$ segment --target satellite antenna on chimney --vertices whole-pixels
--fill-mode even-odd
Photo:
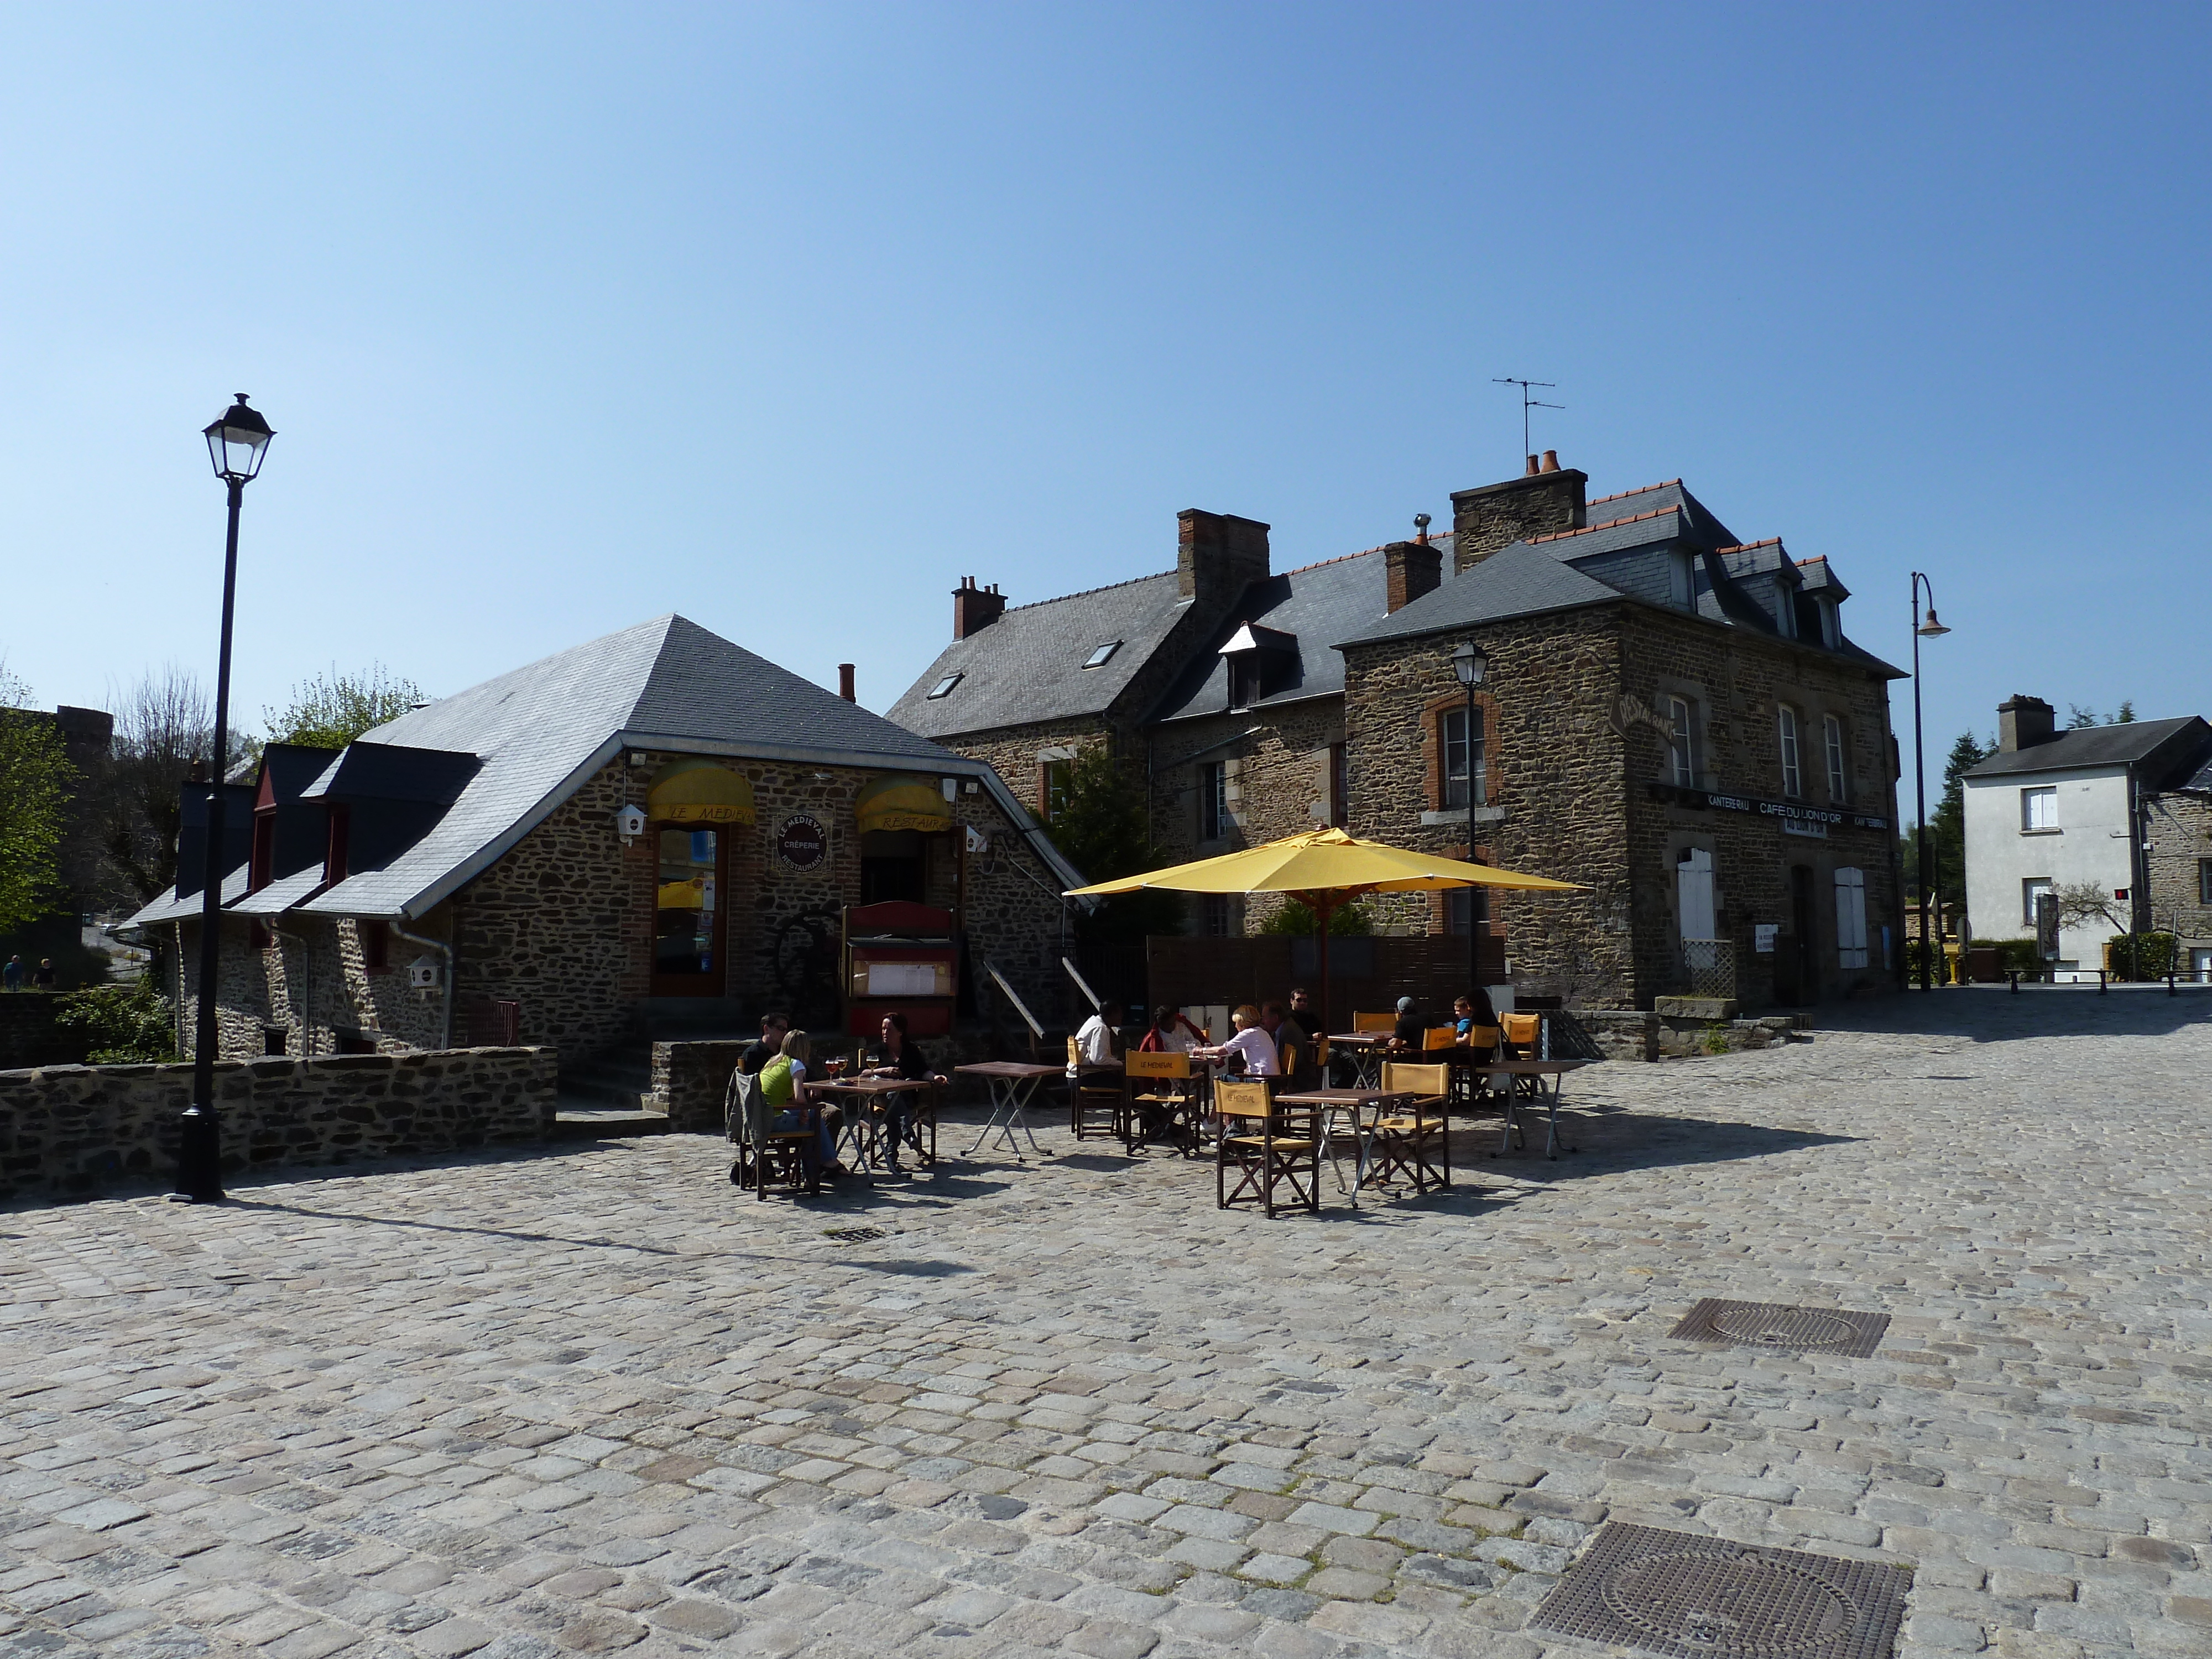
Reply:
[[[1493,377],[1493,383],[1514,385],[1521,388],[1522,392],[1524,437],[1522,450],[1524,455],[1530,454],[1528,410],[1537,407],[1564,410],[1565,406],[1534,400],[1531,395],[1531,388],[1556,389],[1555,383],[1539,382],[1510,377]]]

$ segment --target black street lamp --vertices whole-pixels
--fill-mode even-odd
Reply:
[[[1478,793],[1475,763],[1475,689],[1483,683],[1486,668],[1486,655],[1471,641],[1464,641],[1454,650],[1450,659],[1455,674],[1466,694],[1464,744],[1468,779],[1467,787],[1468,812],[1467,859],[1473,862],[1474,848],[1473,812]],[[1469,994],[1472,998],[1480,985],[1479,937],[1473,888],[1466,891],[1469,957]]]
[[[1939,623],[1933,601],[1932,583],[1921,573],[1911,574],[1911,613],[1913,623],[1913,686],[1916,757],[1917,831],[1919,931],[1919,989],[1930,990],[1932,944],[1929,934],[1929,896],[1933,882],[1933,867],[1926,820],[1925,773],[1922,719],[1920,640],[1942,636],[1951,630]],[[1919,599],[1924,586],[1928,601],[1923,622]]]
[[[203,430],[215,471],[227,485],[228,501],[211,784],[207,799],[195,1054],[191,1103],[182,1115],[175,1198],[195,1202],[220,1202],[225,1196],[220,1176],[220,1122],[213,1098],[213,1070],[218,1043],[217,1004],[221,905],[224,858],[228,716],[239,520],[244,486],[257,475],[273,432],[261,415],[247,406],[247,394],[240,393],[236,402]]]

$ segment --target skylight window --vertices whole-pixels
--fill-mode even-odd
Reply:
[[[1113,656],[1122,642],[1117,640],[1103,644],[1097,647],[1083,663],[1082,667],[1086,670],[1094,669],[1103,666]]]
[[[943,678],[927,695],[927,700],[941,699],[951,692],[964,676],[963,672],[956,672]]]

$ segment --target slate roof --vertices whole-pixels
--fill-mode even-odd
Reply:
[[[1339,644],[1352,644],[1397,637],[1409,637],[1474,623],[1575,608],[1621,599],[1620,592],[1556,556],[1550,547],[1520,541],[1492,555],[1466,573],[1447,579],[1437,588],[1366,627],[1340,638]]]
[[[393,917],[418,917],[494,862],[617,751],[633,747],[847,765],[878,766],[977,777],[1068,887],[1083,884],[988,767],[957,756],[683,618],[671,614],[566,650],[402,716],[363,735],[317,781],[309,795],[415,804],[420,836],[298,906],[307,913]],[[167,920],[159,900],[133,921]]]
[[[1101,714],[1108,709],[1160,647],[1192,602],[1181,593],[1178,573],[1169,572],[1006,610],[995,622],[946,647],[932,665],[888,711],[888,719],[923,737],[940,737],[1018,725]],[[1097,647],[1116,641],[1121,644],[1104,665],[1086,671],[1081,664]],[[956,672],[963,678],[946,697],[930,699],[929,690]]]
[[[2120,723],[2062,731],[2050,740],[2014,751],[1991,755],[1963,774],[1968,778],[2144,764],[2179,766],[2197,759],[2212,742],[2212,727],[2197,715],[2175,719]],[[2155,787],[2162,780],[2148,780]]]
[[[1383,550],[1375,549],[1270,577],[1250,585],[1209,640],[1167,690],[1147,720],[1167,720],[1224,713],[1230,709],[1228,665],[1219,651],[1243,628],[1253,627],[1257,643],[1288,647],[1261,652],[1267,661],[1262,695],[1248,706],[1257,709],[1343,692],[1344,659],[1334,644],[1346,629],[1386,614],[1387,573]],[[1288,638],[1271,641],[1269,631]]]

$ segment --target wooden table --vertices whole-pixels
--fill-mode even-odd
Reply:
[[[1348,1112],[1356,1147],[1355,1178],[1349,1194],[1356,1208],[1358,1189],[1365,1183],[1375,1119],[1381,1117],[1384,1103],[1412,1098],[1406,1091],[1388,1091],[1375,1088],[1326,1088],[1276,1095],[1277,1104],[1316,1108],[1321,1113],[1322,1155],[1330,1158],[1333,1170],[1336,1165],[1329,1152],[1329,1127],[1333,1116]],[[1337,1176],[1340,1191],[1346,1190],[1340,1170]],[[1368,1114],[1363,1125],[1363,1109]]]
[[[1503,1082],[1504,1120],[1501,1133],[1500,1155],[1509,1149],[1510,1133],[1517,1125],[1518,1102],[1514,1089],[1515,1079],[1529,1079],[1547,1108],[1547,1158],[1556,1158],[1559,1146],[1557,1116],[1560,1096],[1560,1082],[1565,1073],[1596,1062],[1581,1060],[1492,1060],[1475,1068],[1489,1077],[1494,1086]],[[1549,1090],[1545,1089],[1541,1079],[1548,1076],[1553,1079]]]
[[[984,1079],[991,1093],[991,1110],[981,1134],[963,1156],[973,1156],[997,1132],[1019,1163],[1023,1161],[1014,1133],[1016,1127],[1029,1137],[1030,1149],[1042,1158],[1042,1152],[1023,1113],[1039,1085],[1047,1078],[1066,1078],[1066,1066],[1024,1062],[994,1061],[957,1066],[956,1073]]]
[[[1330,1034],[1328,1037],[1333,1056],[1340,1051],[1353,1060],[1358,1087],[1374,1089],[1378,1080],[1377,1066],[1385,1051],[1391,1048],[1395,1034],[1384,1032],[1363,1033]]]
[[[916,1152],[925,1164],[934,1165],[936,1148],[936,1115],[933,1099],[937,1085],[929,1079],[878,1078],[854,1075],[808,1085],[811,1094],[849,1097],[866,1109],[878,1097],[902,1092],[931,1098],[928,1107],[929,1143],[927,1152],[921,1151],[917,1139]],[[868,1155],[868,1147],[858,1133],[862,1115],[848,1113],[846,1125],[847,1140],[854,1146],[857,1161],[866,1166],[877,1161]]]

